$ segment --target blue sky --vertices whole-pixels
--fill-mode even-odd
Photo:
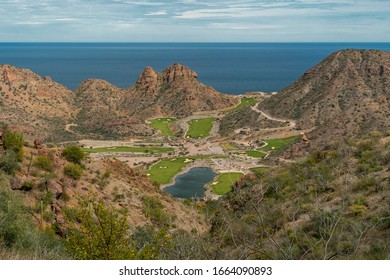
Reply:
[[[176,0],[172,1],[156,0],[88,0],[81,1],[71,0],[0,0],[0,42],[59,42],[63,41],[98,42],[341,42],[386,42],[390,42],[390,0],[343,0],[339,1],[325,0],[244,0],[238,1]]]

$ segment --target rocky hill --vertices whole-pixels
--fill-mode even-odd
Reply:
[[[80,108],[77,118],[77,123],[76,132],[83,134],[89,134],[89,137],[95,138],[103,136],[107,137],[116,137],[122,135],[134,135],[151,134],[152,130],[145,123],[140,117],[134,117],[130,110],[122,110],[121,105],[127,93],[126,90],[117,87],[103,80],[90,79],[85,81],[76,89],[77,103]]]
[[[131,135],[145,135],[152,134],[152,129],[144,123],[147,118],[162,116],[184,117],[198,111],[207,111],[229,107],[238,103],[236,96],[223,95],[212,88],[204,85],[197,81],[197,74],[188,68],[179,64],[174,64],[160,73],[155,72],[151,67],[146,67],[139,77],[135,85],[128,89],[121,89],[103,80],[89,79],[83,82],[74,92],[55,82],[49,77],[41,77],[27,69],[21,69],[8,65],[0,65],[0,121],[11,125],[24,132],[27,137],[44,139],[57,140],[73,139],[81,137],[111,137]],[[67,125],[72,124],[72,129],[66,129]]]
[[[298,80],[274,96],[260,104],[259,108],[268,112],[274,116],[297,120],[298,127],[305,129],[316,128],[311,134],[314,145],[327,143],[329,140],[341,137],[359,136],[373,130],[390,130],[390,53],[385,51],[367,50],[354,50],[350,49],[336,52],[324,59],[321,63],[309,70]]]
[[[21,130],[28,136],[40,138],[50,138],[55,141],[59,136],[64,137],[64,129],[65,124],[74,121],[78,110],[75,105],[75,93],[55,82],[49,77],[41,77],[29,70],[21,69],[8,65],[0,65],[0,121],[14,126]]]
[[[134,99],[139,101],[141,106],[140,110],[136,107],[136,111],[147,115],[152,113],[148,110],[143,110],[144,106],[148,106],[152,105],[155,114],[169,115],[179,117],[186,117],[198,111],[207,111],[226,108],[239,103],[239,100],[233,96],[221,94],[214,89],[204,85],[197,80],[198,75],[193,71],[187,67],[179,64],[173,64],[161,73],[155,72],[152,68],[148,67],[143,72],[134,86],[129,90],[132,97],[127,100],[131,103]]]
[[[146,67],[139,77],[136,83],[130,89],[121,89],[101,80],[88,80],[82,83],[76,91],[78,103],[82,107],[78,116],[79,129],[84,132],[97,132],[112,136],[129,134],[138,135],[147,135],[152,133],[150,127],[145,124],[145,120],[153,117],[164,116],[185,117],[199,111],[207,111],[226,108],[238,103],[238,99],[234,96],[221,94],[212,88],[204,85],[197,80],[197,74],[185,66],[174,64],[166,69],[161,73],[156,72],[150,67]]]

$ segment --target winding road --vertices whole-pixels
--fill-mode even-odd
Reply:
[[[76,133],[70,129],[72,128],[70,127],[75,126],[79,126],[76,124],[72,123],[70,124],[66,124],[64,130],[71,133]]]
[[[266,118],[270,120],[287,123],[288,121],[289,125],[289,126],[278,128],[279,129],[284,128],[282,129],[289,128],[294,128],[296,127],[296,123],[294,120],[286,119],[282,119],[273,117],[263,111],[259,109],[258,110],[258,106],[260,103],[261,102],[257,103],[253,106],[250,107],[252,110],[260,114]]]

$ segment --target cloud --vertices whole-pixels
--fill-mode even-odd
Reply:
[[[39,38],[38,34],[45,34],[48,40],[58,39],[65,30],[72,41],[83,40],[115,40],[122,41],[128,38],[135,40],[151,41],[161,38],[167,41],[194,40],[230,40],[277,41],[292,37],[288,34],[300,34],[293,37],[301,40],[312,41],[321,38],[333,38],[337,33],[339,40],[354,37],[356,41],[380,39],[389,41],[390,25],[390,1],[376,0],[226,0],[174,0],[170,1],[162,0],[42,0],[38,1],[24,0],[1,0],[0,5],[1,41],[14,40],[19,36],[21,40]],[[355,33],[356,26],[360,29]]]
[[[167,15],[167,11],[165,10],[161,10],[163,11],[149,12],[145,13],[146,16],[156,16]]]
[[[324,13],[351,6],[351,3],[345,2],[325,1],[317,0],[319,1],[307,0],[296,0],[294,1],[285,1],[281,2],[277,1],[232,1],[225,5],[220,4],[213,7],[209,7],[204,9],[187,9],[176,14],[175,18],[186,19],[205,19],[220,18],[224,17],[229,18],[242,18],[264,16],[284,16],[289,17],[297,15],[301,15],[310,16],[313,12],[317,14]]]
[[[63,22],[68,22],[77,21],[80,19],[74,18],[55,18],[54,21]]]
[[[233,23],[212,23],[208,25],[208,28],[219,29],[238,30],[257,30],[276,29],[281,28],[281,26],[280,25],[272,24],[250,24],[252,23],[243,24],[237,23],[239,24]]]
[[[124,1],[118,0],[120,1],[114,1],[114,2],[122,4],[128,4],[140,6],[159,6],[166,5],[166,2],[162,2],[144,1]]]
[[[28,26],[35,25],[41,25],[48,24],[48,22],[42,21],[34,21],[30,20],[28,21],[19,21],[16,23],[14,24],[19,25],[30,25]]]

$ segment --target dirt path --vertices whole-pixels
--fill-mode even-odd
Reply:
[[[76,133],[70,129],[72,128],[70,127],[75,126],[75,127],[79,125],[72,123],[70,124],[66,124],[64,128],[64,130],[71,133]]]
[[[282,119],[273,117],[263,111],[257,108],[260,102],[258,103],[257,103],[253,106],[251,106],[251,109],[256,112],[260,114],[266,118],[270,120],[287,123],[288,121],[289,125],[285,127],[282,128],[290,128],[288,129],[294,128],[296,127],[296,123],[294,120],[286,119]]]

